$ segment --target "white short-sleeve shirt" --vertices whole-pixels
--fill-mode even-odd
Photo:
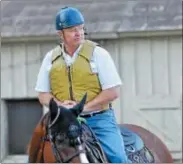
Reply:
[[[103,48],[98,46],[96,46],[94,50],[93,55],[90,62],[91,69],[93,72],[98,74],[98,76],[102,89],[103,90],[108,89],[112,87],[118,86],[122,84],[122,82],[116,69],[114,62],[111,57],[109,53]],[[50,70],[52,66],[51,62],[52,50],[48,52],[44,58],[38,74],[37,79],[35,90],[38,92],[51,92],[50,86],[50,82],[49,77]],[[75,52],[73,56],[72,57],[67,54],[64,52],[63,51],[63,56],[66,64],[69,65],[71,65],[76,59],[78,55],[79,49],[80,51],[81,45]]]

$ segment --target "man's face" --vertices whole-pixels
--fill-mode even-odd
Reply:
[[[81,44],[82,42],[83,44],[84,38],[84,25],[82,25],[84,24],[72,27],[65,29],[64,28],[62,35],[63,33],[63,38],[65,43],[72,46],[77,46]]]

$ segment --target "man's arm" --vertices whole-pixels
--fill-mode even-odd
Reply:
[[[118,87],[114,87],[104,90],[97,96],[92,100],[85,105],[84,108],[84,112],[90,112],[96,110],[101,109],[102,106],[106,104],[108,104],[108,103],[113,101],[119,97],[118,91]]]
[[[51,93],[47,92],[39,92],[38,95],[39,100],[42,105],[49,106],[49,103],[52,98],[54,99],[54,100],[57,104],[58,105],[62,105],[62,102],[57,100]]]
[[[93,73],[98,73],[98,77],[100,82],[102,91],[92,100],[85,105],[84,107],[84,111],[87,112],[101,109],[102,106],[108,104],[113,101],[119,97],[118,91],[121,84],[122,84],[121,80],[117,71],[113,60],[108,52],[104,48],[100,47],[96,47],[94,51],[92,62],[93,60],[93,62],[91,66]],[[95,66],[95,67],[93,66],[94,64]]]
[[[50,86],[49,73],[52,65],[51,62],[52,50],[48,52],[44,58],[40,68],[39,71],[37,78],[37,80],[35,89],[38,93],[38,98],[41,104],[47,106],[48,106],[51,99],[52,98],[54,98],[54,99],[58,105],[61,105],[61,102],[56,99],[51,93],[50,90]]]
[[[58,106],[62,106],[69,109],[70,108],[71,108],[77,104],[75,101],[68,100],[62,101],[60,101],[54,97],[51,93],[47,92],[39,92],[38,94],[38,98],[41,104],[47,106],[48,108],[50,100],[53,98],[55,102],[56,102]]]
[[[51,94],[50,89],[50,82],[49,75],[51,67],[52,66],[51,61],[52,51],[49,51],[44,58],[39,71],[37,78],[36,86],[35,89],[38,93],[38,98],[41,104],[47,106],[48,106],[51,99],[51,98],[55,98],[54,99],[58,106],[62,106],[61,105],[67,108],[70,108],[77,104],[75,103],[77,102],[70,101],[70,100],[62,102],[57,99]]]

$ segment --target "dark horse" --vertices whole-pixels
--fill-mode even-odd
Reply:
[[[86,94],[81,101],[81,102],[71,109],[67,109],[61,106],[57,106],[53,100],[50,101],[49,112],[42,118],[40,122],[35,129],[30,143],[28,152],[29,156],[29,163],[57,163],[55,162],[64,163],[108,163],[107,159],[99,143],[91,129],[87,125],[82,117],[79,116],[83,109],[86,99]],[[173,163],[171,155],[167,148],[159,138],[150,132],[143,128],[139,126],[128,124],[120,124],[121,133],[124,139],[125,146],[125,150],[129,159],[134,163]]]

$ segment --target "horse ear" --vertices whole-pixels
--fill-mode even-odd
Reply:
[[[78,104],[71,109],[70,109],[72,112],[76,117],[83,111],[84,107],[87,97],[87,92],[83,97],[79,104]]]
[[[58,111],[58,107],[56,102],[55,102],[53,98],[52,98],[49,103],[49,109],[51,117],[51,121],[52,119],[53,121],[56,116]]]

